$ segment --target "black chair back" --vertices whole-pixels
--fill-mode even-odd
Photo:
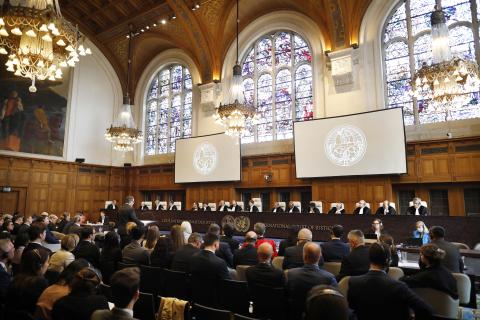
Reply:
[[[224,280],[220,282],[219,291],[219,299],[218,303],[220,308],[227,309],[235,313],[246,315],[250,314],[249,313],[250,297],[247,282],[242,281],[228,280]]]
[[[194,304],[191,311],[191,319],[194,320],[229,320],[231,319],[231,315],[230,311],[226,310],[217,309],[205,306],[198,304]]]
[[[268,318],[278,320],[284,320],[288,319],[288,301],[286,297],[285,290],[282,286],[277,288],[262,286],[259,285],[254,287],[250,287],[250,292],[253,303],[253,315],[258,318]]]
[[[134,318],[140,319],[143,320],[155,320],[154,298],[152,294],[146,293],[142,293],[141,291],[139,298],[135,304],[134,307]]]
[[[100,283],[99,288],[99,294],[100,294],[106,297],[107,301],[112,302],[112,294],[111,287],[108,285],[104,283]]]
[[[163,275],[162,268],[146,266],[140,266],[141,273],[140,290],[141,292],[150,293],[155,296],[157,296],[161,293],[161,289],[163,285]]]
[[[192,275],[190,280],[191,296],[191,300],[195,303],[206,306],[213,307],[218,307],[218,283],[210,279],[195,275]]]
[[[167,297],[174,297],[183,300],[190,301],[189,279],[189,275],[183,272],[170,270],[168,269],[163,269],[163,277],[164,281],[163,284],[162,296]]]
[[[130,264],[122,262],[118,262],[117,266],[118,270],[122,270],[122,269],[130,267],[138,267],[138,265],[134,264]]]

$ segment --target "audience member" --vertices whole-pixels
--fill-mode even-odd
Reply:
[[[344,243],[341,239],[342,235],[343,237],[344,230],[343,226],[339,225],[334,225],[331,230],[330,233],[331,240],[327,242],[322,243],[321,245],[324,261],[342,261],[342,259],[350,253],[350,248],[347,243]]]
[[[310,202],[309,205],[309,209],[308,213],[311,213],[320,214],[320,210],[317,207],[315,203],[316,202]]]
[[[304,320],[330,319],[335,320],[349,320],[351,316],[347,300],[335,287],[326,285],[318,285],[311,289],[307,296],[306,303],[306,310]]]
[[[47,212],[43,212],[36,220],[38,222],[40,222],[44,224],[46,228],[46,233],[45,242],[51,244],[58,244],[60,243],[58,239],[51,233],[51,231],[48,226],[49,226],[50,222],[49,218],[49,214]]]
[[[8,267],[9,263],[10,263],[14,256],[14,246],[10,239],[0,239],[0,302],[5,301],[5,298],[8,287],[10,285],[11,279],[10,273]]]
[[[140,246],[144,238],[144,228],[141,226],[137,226],[131,230],[131,241],[128,245],[123,248],[122,253],[122,262],[127,264],[138,265],[150,265],[149,255],[148,251],[144,247]]]
[[[233,237],[235,230],[233,225],[229,223],[227,223],[223,225],[223,231],[224,235],[220,237],[220,241],[228,244],[232,254],[238,249],[239,249],[240,243],[240,242],[233,238]]]
[[[52,320],[90,320],[94,311],[99,310],[109,309],[108,302],[104,295],[96,295],[96,289],[101,282],[100,276],[91,268],[87,267],[76,273],[73,279],[70,283],[71,290],[69,294],[57,300],[53,306],[52,313]]]
[[[318,265],[321,259],[321,249],[319,245],[312,242],[304,243],[303,249],[303,257],[304,265],[298,268],[290,269],[287,274],[287,281],[286,286],[288,295],[290,300],[291,310],[291,319],[301,319],[302,315],[305,310],[305,306],[306,296],[313,286],[324,284],[327,285],[338,286],[334,276],[334,275],[322,269]]]
[[[364,215],[368,215],[372,214],[371,210],[367,205],[366,201],[364,200],[360,200],[358,203],[358,205],[354,211],[353,214]]]
[[[376,238],[379,239],[381,235],[387,233],[384,229],[384,226],[382,222],[379,218],[377,218],[373,220],[370,231],[368,233],[374,234],[378,237]]]
[[[126,229],[126,233],[122,235],[123,234],[118,233],[120,237],[120,246],[122,249],[130,243],[132,239],[131,236],[131,231],[138,225],[134,222],[130,221],[131,222],[127,222],[125,229]]]
[[[257,252],[257,248],[254,246],[257,240],[257,236],[255,232],[249,230],[246,234],[244,243],[240,249],[235,250],[233,257],[233,265],[235,269],[239,265],[247,265],[252,266],[258,264]]]
[[[6,232],[11,235],[13,235],[14,225],[13,221],[9,219],[5,219],[3,224],[2,225],[2,231]]]
[[[23,219],[23,223],[18,229],[18,234],[23,233],[27,233],[29,228],[33,221],[32,216],[28,216]]]
[[[449,242],[444,239],[445,235],[445,229],[440,226],[435,226],[430,228],[430,235],[431,243],[436,245],[439,248],[446,252],[443,261],[444,266],[452,272],[455,273],[463,273],[464,265],[463,261],[460,254],[459,248],[455,245]]]
[[[370,247],[369,251],[370,269],[366,275],[354,276],[349,279],[348,290],[348,300],[350,306],[359,320],[382,320],[387,318],[390,320],[404,320],[411,319],[410,313],[410,309],[415,312],[415,319],[429,319],[432,314],[432,310],[430,306],[409,289],[405,283],[390,278],[385,271],[389,264],[390,256],[390,250],[387,245],[380,243],[373,243]]]
[[[13,233],[14,235],[18,235],[18,232],[23,222],[23,216],[19,214],[18,214],[13,217],[13,220],[14,226]]]
[[[58,224],[59,219],[58,218],[55,214],[51,214],[48,216],[49,222],[47,228],[51,231],[59,232],[57,222]]]
[[[101,209],[100,212],[100,216],[98,222],[100,224],[105,225],[103,226],[109,225],[109,218],[110,217],[106,216],[105,209]]]
[[[60,273],[71,263],[76,259],[72,252],[76,247],[79,242],[79,237],[75,234],[68,234],[63,237],[61,241],[61,249],[56,252],[51,256],[49,268],[48,270],[54,271]]]
[[[184,245],[186,243],[183,231],[180,225],[176,224],[171,227],[170,233],[170,237],[172,241],[172,246],[173,252],[174,252]]]
[[[420,198],[417,197],[413,199],[413,206],[411,206],[407,209],[406,214],[409,215],[422,215],[420,216],[429,215],[428,208],[422,205],[422,202]]]
[[[284,211],[282,207],[281,207],[279,202],[275,202],[274,207],[272,210],[273,213],[284,213]]]
[[[328,212],[328,214],[345,214],[344,204],[342,203],[336,203],[335,206],[331,207],[331,208]]]
[[[429,230],[423,221],[417,221],[416,224],[416,228],[413,232],[413,238],[418,238],[422,239],[422,244],[424,245],[430,242],[429,231]]]
[[[359,230],[351,230],[348,234],[347,238],[351,249],[350,253],[342,259],[341,268],[336,280],[341,280],[343,277],[348,276],[362,275],[368,272],[370,264],[369,258],[368,249],[365,245],[364,237],[363,233]]]
[[[175,251],[173,249],[173,245],[172,241],[170,237],[161,236],[157,241],[156,245],[150,256],[151,265],[155,267],[170,268]]]
[[[297,244],[297,236],[299,231],[299,227],[297,226],[291,225],[288,230],[288,234],[286,239],[280,241],[278,253],[278,256],[284,256],[286,248],[294,246]]]
[[[241,212],[242,210],[241,206],[238,205],[236,201],[237,200],[232,200],[231,203],[230,207],[230,211],[237,212]]]
[[[229,267],[233,267],[233,254],[228,243],[220,242],[218,248],[215,253],[217,256],[225,261]],[[220,228],[218,224],[211,224],[208,229],[206,233],[211,233],[216,235],[220,238]]]
[[[44,247],[42,243],[45,239],[46,235],[46,228],[44,224],[40,222],[34,222],[29,228],[28,230],[28,234],[30,242],[28,244],[25,248],[23,254],[31,250],[36,249],[44,249],[48,251],[50,254],[50,250]]]
[[[139,289],[140,287],[140,272],[138,268],[125,268],[125,269],[118,271],[112,276],[111,283],[112,301],[115,306],[112,310],[98,310],[93,313],[91,320],[134,320],[133,315],[133,308],[140,295]]]
[[[90,263],[84,259],[79,259],[74,261],[65,268],[59,276],[56,282],[45,289],[38,299],[35,314],[35,319],[50,320],[52,319],[51,312],[54,305],[56,301],[70,293],[70,284],[76,274],[82,269],[90,266]]]
[[[148,252],[150,254],[153,250],[155,247],[157,241],[160,236],[160,232],[158,226],[153,225],[153,226],[148,227],[148,228],[143,246]]]
[[[279,287],[283,287],[285,282],[284,273],[280,270],[277,269],[272,266],[271,262],[273,255],[273,249],[269,243],[262,243],[257,249],[258,262],[256,265],[246,269],[246,278],[248,285],[251,290],[255,290],[255,286]]]
[[[82,229],[81,225],[82,215],[78,214],[76,215],[75,215],[73,219],[65,225],[65,227],[63,231],[64,234],[77,234],[80,238]]]
[[[303,248],[305,244],[312,241],[312,233],[309,229],[303,228],[298,233],[296,246],[290,247],[285,250],[285,255],[282,266],[284,270],[300,267],[304,265],[304,257]],[[323,266],[323,258],[318,262]]]
[[[15,319],[19,313],[24,312],[33,316],[36,306],[37,301],[42,292],[47,288],[48,282],[44,276],[49,264],[49,252],[43,248],[34,248],[25,252],[24,252],[22,257],[20,271],[13,279],[7,291],[5,303],[7,317],[5,319]]]
[[[400,280],[406,283],[411,288],[429,288],[444,292],[449,295],[454,299],[458,299],[457,284],[455,279],[451,273],[442,263],[445,256],[445,251],[439,248],[434,244],[428,244],[421,247],[420,251],[421,271],[415,274],[401,278]]]
[[[11,261],[12,265],[12,272],[15,276],[18,272],[20,267],[21,259],[23,252],[25,248],[28,244],[29,242],[29,238],[27,233],[20,233],[16,236],[14,244],[15,248],[14,255]]]
[[[380,242],[388,246],[390,250],[390,253],[391,257],[389,267],[398,267],[399,259],[396,247],[392,236],[388,234],[382,234],[379,238],[379,242]]]
[[[202,245],[202,239],[200,234],[196,233],[192,233],[188,239],[188,243],[180,248],[175,252],[171,266],[172,270],[190,273],[190,260],[193,255],[199,252]]]
[[[83,227],[81,231],[81,235],[80,240],[76,248],[72,252],[76,259],[83,258],[92,264],[95,268],[99,268],[100,262],[99,264],[100,253],[99,248],[95,245],[94,240],[94,231],[92,227]]]
[[[66,225],[70,220],[70,213],[66,212],[64,212],[60,218],[60,220],[57,224],[57,231],[61,233],[65,233],[64,230]]]
[[[300,211],[298,207],[296,206],[295,205],[293,201],[289,201],[289,205],[288,212],[291,213],[299,213]]]
[[[182,221],[181,225],[181,229],[183,233],[185,243],[187,243],[189,238],[192,233],[192,227],[189,221]]]
[[[379,208],[377,209],[376,214],[377,215],[396,215],[397,213],[395,209],[396,208],[393,208],[388,200],[385,200]]]
[[[99,260],[100,264],[100,270],[102,274],[103,281],[108,284],[110,283],[110,278],[117,269],[119,263],[122,259],[122,252],[120,248],[120,239],[117,233],[113,231],[109,231],[105,236],[102,250],[100,256]]]
[[[258,246],[265,242],[269,242],[272,247],[274,251],[274,253],[273,257],[275,257],[278,255],[276,245],[274,240],[268,239],[265,238],[266,228],[265,224],[260,222],[256,222],[254,226],[254,231],[257,235],[257,239],[256,246],[258,249]]]

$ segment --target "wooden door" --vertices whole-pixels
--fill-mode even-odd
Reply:
[[[12,214],[20,209],[18,208],[19,200],[19,193],[18,191],[14,191],[12,192],[4,193],[0,193],[0,213],[8,214]]]

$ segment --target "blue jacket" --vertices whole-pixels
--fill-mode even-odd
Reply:
[[[422,241],[423,245],[428,244],[430,242],[429,233],[423,233],[423,235],[419,232],[416,230],[414,231],[413,232],[413,237],[416,238],[422,238]]]

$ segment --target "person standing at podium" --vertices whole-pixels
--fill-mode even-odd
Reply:
[[[125,203],[120,209],[118,215],[118,232],[121,237],[127,235],[126,224],[129,222],[133,222],[137,224],[137,226],[141,226],[145,225],[136,217],[135,210],[133,206],[134,204],[134,197],[132,196],[127,196],[125,202]]]

